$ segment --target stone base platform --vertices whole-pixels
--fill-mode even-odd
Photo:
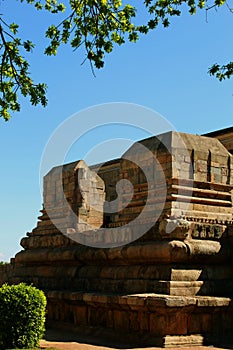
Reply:
[[[48,303],[48,323],[53,325],[57,323],[70,326],[81,334],[88,333],[106,336],[131,343],[133,346],[184,347],[206,345],[233,344],[232,337],[233,321],[232,317],[233,307],[233,303],[230,298],[218,297],[197,296],[193,297],[176,296],[153,294],[140,294],[124,295],[75,292],[57,291],[51,291],[47,293]]]

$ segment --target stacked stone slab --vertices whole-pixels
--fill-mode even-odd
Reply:
[[[195,345],[230,340],[233,324],[232,311],[233,277],[233,227],[232,223],[233,157],[217,139],[174,132],[170,132],[137,142],[119,159],[89,168],[83,161],[52,169],[44,178],[44,206],[37,227],[20,242],[24,250],[18,253],[4,273],[4,280],[13,283],[23,281],[34,284],[45,291],[48,297],[48,321],[77,326],[82,332],[90,327],[119,336],[123,334],[136,343],[155,346]],[[112,204],[116,211],[105,212]],[[116,189],[118,182],[121,188]]]
[[[203,135],[204,136],[215,138],[217,138],[226,148],[232,155],[233,153],[233,127],[231,127],[223,129],[208,133]]]
[[[103,180],[88,168],[84,161],[79,161],[63,166],[59,166],[52,169],[44,178],[44,206],[48,215],[45,218],[41,217],[42,223],[42,227],[45,227],[45,221],[47,225],[51,225],[51,220],[47,219],[52,218],[53,224],[63,232],[67,233],[71,228],[79,231],[85,231],[91,228],[100,228],[103,224],[103,207],[105,199],[105,188]],[[41,226],[39,222],[37,226]]]
[[[212,218],[214,223],[232,220],[232,210],[231,193],[232,185],[231,181],[232,167],[232,157],[223,146],[214,139],[192,135],[176,133],[175,132],[164,134],[160,136],[144,140],[140,142],[144,147],[152,152],[158,161],[162,169],[155,171],[155,201],[158,196],[158,190],[156,190],[160,184],[160,179],[163,184],[163,178],[160,174],[162,170],[166,180],[167,195],[166,202],[162,216],[175,217],[182,217],[190,221],[202,222],[203,221],[210,223]],[[141,180],[137,175],[140,170],[134,165],[135,171],[128,165],[128,161],[123,159],[127,154],[132,153],[131,159],[137,156],[140,160],[140,164],[148,165],[148,160],[145,156],[145,152],[141,151],[141,155],[136,153],[137,148],[134,146],[122,156],[121,172],[121,178],[126,178],[134,182],[135,189],[134,198],[136,199],[130,202],[131,207],[141,207],[145,204],[148,190],[146,181]],[[126,218],[129,211],[125,210],[121,216],[122,221],[132,220],[132,217]]]

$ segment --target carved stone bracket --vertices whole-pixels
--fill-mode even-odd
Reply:
[[[178,218],[176,219],[168,219],[168,218],[161,221],[159,227],[160,234],[163,239],[172,239],[185,240],[189,235],[189,234],[192,224],[186,220]]]
[[[224,225],[219,225],[215,224],[211,225],[212,224],[207,224],[195,223],[192,231],[191,236],[194,239],[204,239],[213,240],[211,239],[217,240],[221,238],[226,229],[226,226]]]
[[[215,224],[199,223],[192,222],[182,219],[178,218],[170,219],[168,218],[161,221],[159,227],[160,234],[163,239],[179,239],[177,240],[193,239],[219,240],[223,235],[227,227],[226,225]]]

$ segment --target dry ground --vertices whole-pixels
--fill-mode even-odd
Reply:
[[[76,335],[76,334],[58,329],[51,329],[47,331],[44,341],[43,339],[40,344],[42,349],[53,348],[61,350],[143,350],[160,350],[161,348],[150,347],[144,348],[133,348],[124,344],[120,342],[117,344],[105,339],[98,337],[90,337],[92,336],[85,337],[81,337]],[[182,349],[183,350],[224,350],[219,348],[215,348],[211,346],[203,346],[199,347],[195,347],[183,348]],[[170,350],[177,350],[181,349],[181,348],[170,348]],[[232,349],[230,346],[228,349]]]

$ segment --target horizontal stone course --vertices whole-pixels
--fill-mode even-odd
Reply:
[[[89,167],[82,160],[53,168],[44,178],[44,202],[37,226],[21,240],[23,250],[17,254],[8,267],[1,267],[0,282],[17,283],[21,282],[32,283],[46,292],[48,299],[48,320],[76,326],[80,329],[101,327],[117,334],[132,334],[132,339],[144,345],[171,347],[176,346],[200,345],[205,342],[216,343],[223,337],[230,338],[233,324],[232,311],[233,277],[232,261],[233,243],[233,157],[217,139],[174,132],[170,132],[134,143],[121,158]],[[113,203],[114,211],[107,212]],[[122,186],[117,187],[120,180]]]
[[[47,294],[49,302],[49,308],[59,311],[55,307],[60,301],[69,315],[62,313],[64,322],[71,317],[70,312],[74,312],[76,325],[82,325],[92,324],[94,327],[99,321],[99,326],[131,333],[136,337],[139,331],[140,336],[143,340],[145,345],[161,346],[168,347],[172,344],[183,346],[189,342],[193,345],[203,344],[205,334],[207,337],[218,317],[223,317],[223,312],[226,320],[232,308],[231,299],[227,298],[195,297],[177,297],[165,295],[158,295],[151,293],[122,296],[97,294],[91,293],[70,293],[58,291],[52,291]],[[228,324],[225,335],[229,336],[228,329]],[[67,307],[71,301],[71,308]],[[223,328],[218,331],[224,332]]]

